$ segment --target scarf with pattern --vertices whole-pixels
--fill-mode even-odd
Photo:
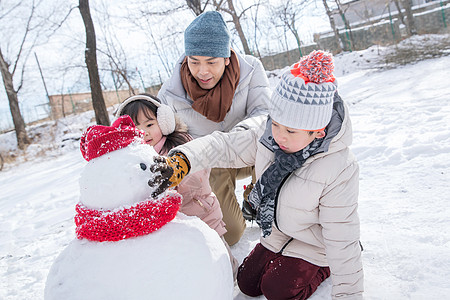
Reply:
[[[275,160],[265,171],[257,182],[249,195],[248,200],[252,207],[257,210],[256,216],[256,220],[261,228],[263,237],[266,237],[270,235],[272,231],[272,223],[274,219],[275,209],[275,199],[278,191],[281,187],[281,183],[295,170],[300,168],[309,156],[310,157],[320,147],[324,139],[315,139],[307,146],[303,149],[297,152],[289,154],[280,149],[278,145],[272,137],[272,148],[275,155]],[[271,126],[271,122],[268,121],[266,126]],[[265,127],[267,131],[269,128]]]

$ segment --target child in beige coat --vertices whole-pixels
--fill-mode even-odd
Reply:
[[[284,73],[272,96],[268,118],[261,118],[260,126],[250,126],[248,130],[226,133],[217,132],[174,148],[166,159],[155,158],[154,169],[162,171],[158,181],[176,185],[179,180],[180,168],[187,173],[207,166],[237,168],[254,165],[258,181],[247,199],[256,212],[256,219],[261,228],[261,241],[244,260],[238,271],[237,283],[244,294],[254,297],[263,295],[268,299],[308,299],[326,278],[331,277],[333,299],[363,299],[363,270],[359,240],[360,226],[357,210],[358,206],[359,168],[356,159],[349,149],[352,139],[352,128],[347,107],[337,92],[337,86],[332,72],[334,67],[331,54],[321,51],[314,51]]]

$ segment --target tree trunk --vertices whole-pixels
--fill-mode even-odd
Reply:
[[[394,0],[394,3],[397,9],[398,13],[398,15],[402,24],[406,26],[406,22],[405,24],[403,13],[402,13],[400,5],[398,0]],[[389,3],[388,4],[389,6]]]
[[[259,9],[261,0],[258,0],[258,1],[255,14],[254,25],[255,25],[254,38],[255,45],[257,57],[261,60],[261,54],[259,49],[257,36],[258,20],[257,21],[258,13]]]
[[[302,51],[301,50],[301,41],[297,30],[296,30],[294,22],[292,22],[292,26],[291,31],[293,34],[296,40],[298,49],[299,51],[299,57],[300,59],[303,55]]]
[[[417,29],[416,31],[414,20],[412,11],[411,2],[410,0],[402,0],[401,2],[403,7],[405,10],[407,19],[406,22],[406,27],[407,25],[408,32],[410,35],[414,35],[417,34]]]
[[[187,5],[191,11],[193,11],[196,16],[197,16],[204,12],[204,7],[203,9],[201,4],[202,4],[200,0],[186,0]],[[208,2],[207,0],[205,5],[205,7]]]
[[[5,60],[2,53],[0,48],[0,68],[3,80],[9,103],[11,113],[15,129],[18,148],[22,150],[26,148],[26,145],[30,145],[30,141],[27,135],[25,122],[21,114],[17,96],[17,92],[14,90],[13,79],[12,75],[9,70],[9,65]]]
[[[340,41],[339,32],[337,28],[335,23],[334,18],[331,13],[331,11],[326,1],[328,0],[323,0],[323,4],[325,8],[327,15],[329,19],[330,25],[334,33],[334,40],[336,45],[337,53],[343,52],[342,51],[342,45]]]
[[[66,117],[65,115],[65,111],[64,94],[65,93],[61,92],[61,105],[62,117],[64,118]]]
[[[335,0],[335,2],[337,6],[337,8],[345,26],[345,33],[347,40],[347,42],[346,42],[342,39],[341,38],[342,43],[344,46],[344,48],[346,48],[345,45],[348,45],[348,49],[345,50],[353,51],[351,50],[354,49],[354,42],[352,34],[350,25],[348,21],[345,16],[345,14],[340,3],[340,0]]]
[[[110,122],[109,117],[104,100],[101,88],[98,70],[96,51],[96,39],[94,27],[89,8],[89,0],[79,0],[79,9],[85,26],[86,34],[86,41],[85,60],[89,75],[92,102],[95,113],[97,124],[102,125],[109,126]]]
[[[243,46],[244,52],[246,54],[251,55],[251,52],[247,42],[247,40],[244,33],[240,23],[240,20],[235,10],[232,0],[227,0],[229,10],[233,20],[234,25]]]

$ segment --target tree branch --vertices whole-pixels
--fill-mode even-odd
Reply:
[[[10,13],[15,9],[20,6],[21,2],[18,2],[17,4],[5,12],[1,15],[0,16],[0,20],[4,17]]]
[[[23,50],[23,48],[29,32],[30,31],[31,21],[35,11],[35,1],[33,0],[33,4],[31,9],[31,13],[27,21],[25,32],[20,46],[19,49],[16,59],[14,63],[12,72],[11,73],[13,77],[17,68],[20,57]]]

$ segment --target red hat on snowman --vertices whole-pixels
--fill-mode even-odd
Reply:
[[[88,161],[107,153],[127,147],[130,144],[134,142],[139,143],[145,143],[144,138],[145,133],[137,128],[130,117],[127,114],[118,118],[111,126],[95,125],[91,126],[82,134],[80,142],[80,149],[84,158]]]

